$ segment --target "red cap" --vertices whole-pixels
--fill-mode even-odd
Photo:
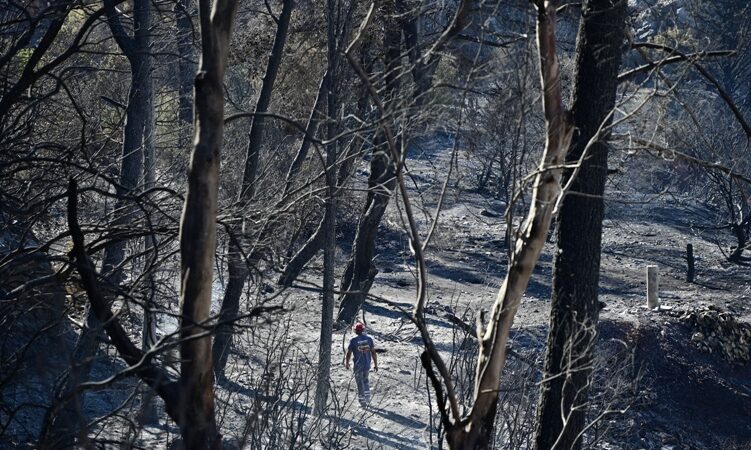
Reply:
[[[364,323],[358,322],[354,325],[354,331],[357,333],[359,333],[363,331],[365,327]]]

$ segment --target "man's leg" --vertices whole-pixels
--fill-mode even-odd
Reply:
[[[366,398],[366,394],[367,372],[362,371],[358,370],[354,370],[354,374],[358,392],[358,399],[361,406],[365,406],[367,403]]]
[[[363,390],[364,394],[365,404],[369,404],[371,399],[369,383],[369,370],[368,372],[367,370],[362,372],[363,382]]]

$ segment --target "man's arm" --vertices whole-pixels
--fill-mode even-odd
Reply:
[[[349,365],[352,354],[352,350],[349,348],[348,348],[345,359],[345,366],[348,370],[349,369]]]
[[[374,371],[377,371],[378,369],[377,354],[372,345],[370,350],[372,358],[374,365]]]

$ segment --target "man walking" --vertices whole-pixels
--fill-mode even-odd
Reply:
[[[345,367],[349,370],[350,360],[354,353],[354,376],[356,381],[358,392],[358,398],[361,406],[366,406],[370,401],[370,392],[368,376],[372,359],[374,371],[378,370],[377,356],[375,350],[373,341],[371,337],[367,336],[364,332],[365,327],[363,323],[357,322],[353,328],[357,336],[351,339],[347,351],[345,361]]]

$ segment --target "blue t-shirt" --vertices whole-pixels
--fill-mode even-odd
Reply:
[[[354,363],[354,371],[369,371],[371,364],[371,350],[374,349],[374,342],[369,336],[362,334],[351,339],[349,345],[348,350],[353,353]]]

